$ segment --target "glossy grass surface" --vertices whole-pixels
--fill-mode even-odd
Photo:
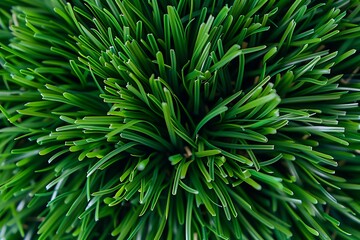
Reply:
[[[319,1],[303,0],[205,1],[183,0],[76,0],[67,2],[60,0],[0,0],[0,239],[258,239],[360,239],[360,110],[358,105],[360,97],[360,4],[357,0]]]

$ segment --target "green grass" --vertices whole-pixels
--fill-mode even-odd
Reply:
[[[0,8],[0,239],[258,239],[360,239],[360,105],[360,3],[356,0],[318,1],[304,0],[291,1],[259,0],[250,1],[136,0],[72,0],[67,3],[62,0],[1,0]]]

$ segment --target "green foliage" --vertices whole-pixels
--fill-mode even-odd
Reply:
[[[1,0],[0,9],[0,239],[108,239],[112,236],[119,239],[360,239],[360,166],[359,162],[360,136],[359,82],[360,56],[356,52],[360,47],[360,3],[356,0],[321,1],[301,0],[208,1],[74,0],[67,3],[62,0]]]

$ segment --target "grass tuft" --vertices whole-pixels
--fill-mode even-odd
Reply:
[[[1,0],[0,8],[0,239],[286,239],[359,239],[360,233],[360,143],[360,79],[360,3],[356,0],[323,1],[301,0],[212,1],[102,0],[50,0]]]

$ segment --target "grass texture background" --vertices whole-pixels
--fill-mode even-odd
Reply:
[[[200,1],[190,0],[71,0],[0,0],[0,239],[192,239],[360,239],[360,110],[358,105],[360,97],[360,54],[360,4],[358,0],[315,1],[309,0]]]

